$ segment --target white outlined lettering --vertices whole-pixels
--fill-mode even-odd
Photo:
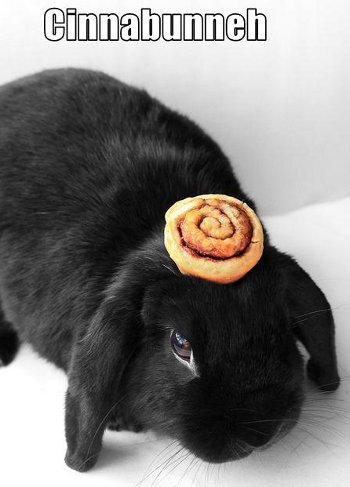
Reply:
[[[205,41],[223,41],[225,38],[225,20],[223,14],[205,14]]]
[[[182,14],[162,14],[162,36],[165,41],[182,41]]]
[[[74,8],[67,8],[66,13],[66,40],[69,41],[76,41],[77,39],[77,26],[76,13],[76,9]]]
[[[61,25],[65,23],[65,17],[64,13],[61,9],[55,8],[51,8],[46,11],[44,17],[44,34],[47,40],[54,41],[58,41],[64,38],[65,31],[65,27]]]
[[[232,14],[227,17],[226,22],[226,34],[229,39],[233,41],[240,41],[244,38],[245,34],[245,20],[243,16],[239,14]]]
[[[120,38],[125,41],[138,41],[140,38],[140,26],[139,17],[135,14],[129,13],[122,16],[120,20],[120,26],[121,24],[120,33]]]
[[[247,8],[247,41],[267,41],[267,19],[265,15],[261,13],[258,14],[256,8]]]
[[[98,37],[98,20],[95,14],[89,13],[91,14],[78,14],[78,41],[86,41],[88,40],[93,41],[97,41]]]
[[[267,41],[267,17],[262,13],[258,12],[256,8],[247,8],[245,14],[231,13],[226,16],[220,13],[207,13],[203,15],[199,13],[160,13],[152,12],[151,8],[141,8],[139,14],[133,13],[125,13],[121,16],[116,13],[77,13],[77,8],[66,8],[65,11],[58,8],[49,8],[44,15],[44,35],[47,40],[55,42],[62,40],[71,41],[155,41],[161,40],[166,41],[228,41],[263,41]]]
[[[117,14],[99,14],[99,41],[119,41],[119,18]]]
[[[151,8],[145,8],[141,10],[141,16],[142,20],[141,31],[141,39],[144,41],[156,41],[160,39],[161,21],[161,17],[155,13],[151,13]]]
[[[192,41],[194,40],[199,41],[203,41],[203,18],[201,14],[198,13],[194,14],[183,14],[183,29],[184,33],[183,40],[188,41]]]

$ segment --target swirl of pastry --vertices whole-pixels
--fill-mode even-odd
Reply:
[[[170,207],[165,216],[166,223],[164,234],[164,242],[168,253],[182,273],[223,284],[231,283],[243,277],[259,260],[263,251],[263,228],[255,212],[245,203],[233,197],[219,194],[207,194],[180,200]]]

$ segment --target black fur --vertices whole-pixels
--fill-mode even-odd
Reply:
[[[339,383],[334,346],[334,328],[331,311],[312,315],[306,323],[296,323],[304,313],[329,308],[327,300],[311,279],[293,259],[271,247],[267,236],[263,258],[243,279],[231,285],[220,285],[181,275],[163,247],[164,213],[178,199],[205,193],[222,193],[235,196],[254,206],[235,178],[228,160],[217,145],[191,121],[165,107],[145,93],[103,74],[84,70],[65,69],[44,72],[0,87],[0,291],[2,313],[0,319],[0,357],[5,364],[11,360],[17,347],[16,330],[21,340],[29,342],[42,355],[67,372],[69,381],[66,403],[67,464],[78,471],[88,470],[97,460],[105,427],[109,424],[116,429],[126,425],[138,430],[150,428],[176,438],[197,455],[207,460],[219,462],[241,457],[287,430],[297,419],[302,402],[302,360],[296,346],[295,335],[310,351],[309,374],[323,390],[334,390]],[[199,374],[196,378],[172,354],[169,339],[171,329],[176,329],[191,341]]]

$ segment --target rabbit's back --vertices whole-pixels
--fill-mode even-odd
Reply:
[[[233,178],[228,162],[214,142],[189,120],[169,110],[143,91],[130,87],[107,75],[87,70],[65,69],[47,71],[0,87],[0,106],[1,204],[5,198],[5,220],[6,208],[10,208],[9,216],[12,222],[14,215],[20,222],[22,215],[27,226],[29,218],[34,218],[36,224],[45,222],[44,211],[48,212],[49,226],[70,223],[74,220],[79,222],[88,209],[106,207],[121,194],[139,202],[141,196],[146,199],[148,205],[143,205],[143,211],[159,209],[159,200],[165,200],[160,212],[179,195],[222,187],[225,180],[232,186]],[[54,213],[56,217],[54,223],[51,217]],[[153,198],[146,198],[149,192]]]

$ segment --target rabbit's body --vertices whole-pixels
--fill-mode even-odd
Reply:
[[[3,86],[0,90],[0,293],[2,312],[0,319],[0,358],[7,364],[15,353],[16,337],[12,325],[22,341],[28,341],[43,356],[68,372],[69,382],[66,407],[67,463],[80,471],[93,466],[99,450],[104,426],[120,409],[128,412],[127,422],[173,435],[200,456],[215,462],[244,455],[250,447],[227,449],[227,434],[243,437],[240,413],[232,418],[229,429],[224,419],[233,406],[249,411],[255,405],[259,418],[268,403],[271,417],[297,418],[301,402],[301,360],[286,320],[303,312],[323,308],[329,304],[309,277],[290,258],[270,247],[268,240],[262,261],[242,281],[234,285],[222,286],[183,276],[177,270],[163,247],[164,213],[175,201],[198,194],[217,193],[232,195],[253,205],[241,189],[226,158],[217,145],[189,120],[171,111],[145,93],[100,73],[70,69],[49,71]],[[303,328],[293,330],[311,352],[309,372],[320,385],[330,389],[337,387],[333,324],[330,313],[309,326],[317,340],[306,336]],[[195,377],[174,358],[168,345],[169,332],[178,325],[191,339],[201,377]],[[268,441],[261,436],[272,437],[278,429],[269,427],[257,438],[243,439],[253,447]],[[211,358],[207,342],[215,349],[216,357]],[[325,348],[319,347],[316,341],[325,340]],[[201,416],[197,408],[206,403]],[[177,321],[170,324],[181,308]]]
[[[23,340],[28,341],[45,357],[67,370],[71,354],[72,340],[92,315],[101,300],[101,294],[123,257],[142,243],[154,232],[163,233],[165,212],[174,202],[188,196],[212,192],[234,194],[239,198],[247,200],[234,177],[227,160],[217,146],[197,127],[186,119],[170,111],[143,92],[132,88],[105,75],[81,70],[47,71],[3,87],[0,91],[0,186],[1,229],[0,260],[0,294],[4,312]]]

